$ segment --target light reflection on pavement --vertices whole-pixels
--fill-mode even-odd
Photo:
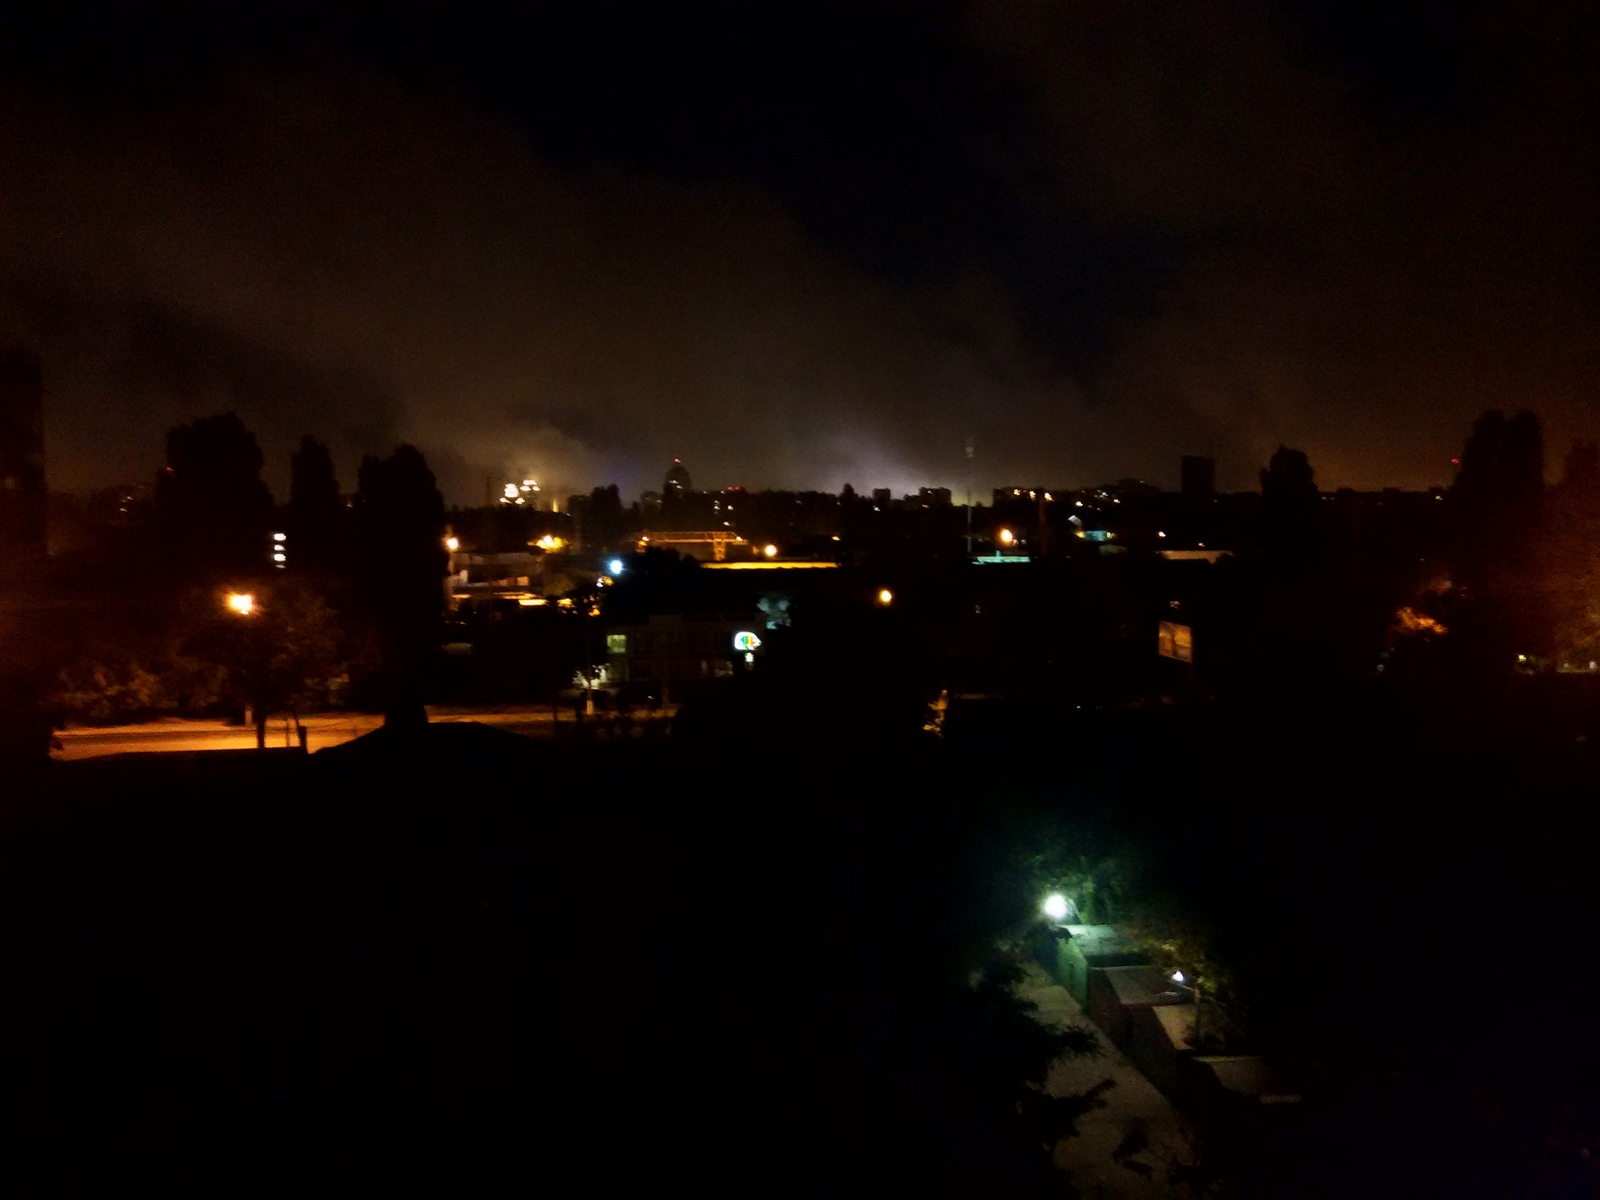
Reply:
[[[51,752],[54,759],[65,761],[122,753],[254,749],[257,743],[253,726],[230,724],[224,721],[168,718],[141,724],[103,727],[76,727],[56,732],[59,746]],[[576,727],[573,710],[564,707],[554,724],[550,705],[521,705],[490,708],[442,706],[428,708],[431,723],[477,722],[526,736],[545,737]],[[308,731],[308,749],[314,751],[345,743],[382,727],[381,714],[339,713],[309,716],[301,719]],[[293,720],[276,716],[267,727],[267,747],[295,746],[296,740]],[[665,712],[650,719],[671,715]]]

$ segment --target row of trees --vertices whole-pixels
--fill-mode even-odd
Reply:
[[[128,540],[115,548],[109,589],[101,589],[54,696],[60,714],[91,720],[130,719],[162,712],[240,714],[247,704],[259,712],[312,710],[343,702],[381,709],[391,721],[420,721],[424,682],[439,641],[446,559],[444,503],[422,453],[408,445],[361,463],[355,495],[343,497],[328,447],[307,435],[292,458],[289,503],[278,507],[261,475],[265,459],[254,437],[236,415],[227,412],[178,427],[167,436],[167,463],[159,473],[147,542],[141,555]],[[69,571],[58,582],[65,592],[85,585]],[[229,595],[251,597],[249,604],[227,605]]]
[[[1445,498],[1446,523],[1445,574],[1425,577],[1415,609],[1432,618],[1438,631],[1447,631],[1462,661],[1497,674],[1510,669],[1583,669],[1600,657],[1600,449],[1580,439],[1570,449],[1558,484],[1546,486],[1543,436],[1538,417],[1525,410],[1510,416],[1489,410],[1476,421],[1462,453],[1456,481]]]
[[[1312,465],[1303,451],[1281,446],[1262,472],[1258,553],[1250,554],[1212,601],[1208,641],[1230,645],[1236,665],[1255,664],[1243,675],[1254,689],[1263,674],[1314,681],[1370,674],[1376,665],[1409,670],[1425,663],[1460,681],[1547,669],[1587,670],[1600,659],[1600,447],[1580,439],[1570,450],[1559,482],[1546,485],[1543,434],[1535,413],[1488,411],[1476,420],[1459,459],[1457,479],[1436,501],[1397,494],[1367,516],[1318,489]]]

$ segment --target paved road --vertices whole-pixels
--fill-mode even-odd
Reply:
[[[1115,1084],[1104,1096],[1106,1106],[1079,1119],[1079,1136],[1062,1141],[1056,1148],[1055,1162],[1068,1171],[1081,1195],[1092,1200],[1155,1200],[1180,1194],[1172,1178],[1176,1166],[1193,1162],[1194,1138],[1181,1114],[1088,1019],[1067,989],[1055,984],[1038,964],[1028,963],[1017,994],[1037,1006],[1037,1019],[1049,1026],[1077,1025],[1093,1033],[1102,1050],[1098,1056],[1060,1059],[1052,1066],[1044,1090],[1053,1097],[1080,1094],[1107,1077]],[[1149,1149],[1120,1162],[1113,1152],[1136,1130],[1148,1140]]]
[[[72,728],[57,733],[62,746],[52,753],[60,761],[134,752],[252,749],[256,746],[254,727],[230,725],[222,721],[169,718],[136,725]],[[548,704],[486,708],[458,707],[429,707],[430,720],[437,723],[480,722],[527,736],[550,737],[556,730]],[[333,714],[306,717],[302,723],[308,728],[308,747],[312,752],[349,741],[381,727],[382,716],[363,714]],[[278,719],[268,725],[267,744],[271,746],[295,745],[293,723]],[[560,713],[559,726],[569,729],[575,719],[569,709]]]

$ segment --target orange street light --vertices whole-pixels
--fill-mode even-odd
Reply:
[[[452,553],[458,551],[460,547],[460,543],[458,538],[454,536],[450,536],[445,539],[445,546],[448,551]]]
[[[238,615],[247,616],[253,612],[255,605],[253,594],[233,592],[227,595],[225,602],[227,608]]]
[[[1005,545],[1009,546],[1015,543],[1016,539],[1015,534],[1008,528],[1002,528],[999,532],[999,539]]]
[[[766,544],[763,550],[764,555],[769,559],[776,558],[779,549],[773,544]]]
[[[877,594],[877,603],[881,606],[887,607],[893,603],[894,596],[891,590],[887,588],[881,588]]]

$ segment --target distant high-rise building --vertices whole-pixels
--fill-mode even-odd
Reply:
[[[918,495],[918,502],[926,507],[950,507],[952,498],[950,488],[926,487],[920,487]]]
[[[1213,458],[1202,456],[1183,456],[1181,460],[1181,492],[1184,497],[1205,498],[1215,494],[1215,463]]]
[[[0,348],[0,569],[33,563],[45,556],[47,499],[43,437],[42,384],[41,366],[37,353],[19,348]]]
[[[673,463],[666,474],[663,487],[663,500],[667,502],[683,498],[692,492],[691,475],[680,459],[674,458]]]
[[[886,510],[892,505],[892,494],[890,488],[875,488],[872,492],[872,499],[874,506],[880,510]]]

